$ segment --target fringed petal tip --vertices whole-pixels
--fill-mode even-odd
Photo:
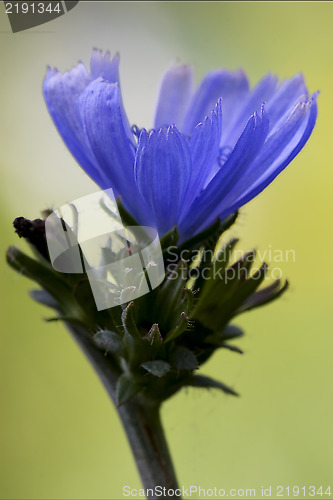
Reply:
[[[189,63],[180,63],[177,61],[173,61],[170,65],[170,66],[167,70],[164,76],[165,79],[166,75],[173,74],[178,76],[178,77],[187,79],[189,76],[193,74],[193,65]]]
[[[46,69],[46,73],[45,78],[44,80],[48,78],[49,78],[55,74],[59,72],[58,68],[54,67],[52,67],[48,65]]]
[[[215,124],[218,126],[218,132],[221,136],[222,130],[222,114],[223,116],[222,105],[223,100],[221,97],[217,102],[214,109],[211,110],[210,114],[207,115],[201,122],[197,124],[192,134],[188,136],[189,140],[193,135],[196,130],[197,132],[197,129],[201,129],[202,127],[210,125]],[[220,136],[219,139],[220,141]]]
[[[89,75],[85,66],[81,61],[74,67],[69,71],[62,73],[56,68],[48,67],[46,75],[44,79],[43,86],[44,96],[49,92],[53,90],[58,92],[63,91],[65,87],[72,91],[75,95],[80,92],[86,87],[89,82]]]
[[[50,74],[52,75],[56,74],[61,73],[62,76],[64,76],[74,71],[79,67],[83,67],[82,66],[86,69],[84,64],[80,59],[77,64],[70,69],[66,71],[62,72],[59,71],[57,67],[52,67],[49,65],[47,65],[46,70],[46,76],[47,78]]]
[[[118,52],[112,58],[109,51],[104,53],[102,50],[95,48],[92,53],[90,61],[90,66],[91,78],[95,79],[101,76],[110,83],[119,82],[119,65],[120,57]]]
[[[166,139],[168,140],[171,135],[172,134],[173,134],[180,139],[178,140],[184,140],[184,137],[180,132],[175,124],[171,124],[168,128],[167,126]]]
[[[249,84],[245,74],[242,70],[230,71],[224,69],[220,69],[209,72],[203,79],[194,94],[191,100],[184,122],[183,131],[188,134],[192,133],[196,125],[204,120],[215,106],[218,100],[222,97],[222,107],[224,115],[224,121],[229,122],[230,118],[234,116],[236,103],[240,103],[249,91]]]
[[[312,104],[315,103],[316,105],[317,99],[317,97],[320,95],[321,91],[317,90],[319,91],[314,92],[311,96],[310,100],[308,101],[311,102]]]
[[[247,176],[248,186],[238,193],[237,200],[233,203],[230,201],[227,208],[221,213],[222,218],[227,214],[239,208],[259,194],[263,190],[279,175],[298,154],[303,148],[310,137],[315,126],[317,115],[317,97],[320,92],[315,92],[309,100],[299,103],[295,108],[283,127],[285,129],[290,129],[288,135],[290,136],[288,142],[284,143],[283,136],[287,137],[287,133],[282,129],[274,135],[282,137],[277,141],[270,137],[264,147],[262,153],[257,156],[255,163],[251,167],[256,177],[251,181]],[[274,154],[269,145],[271,143],[276,144]]]
[[[304,93],[308,94],[307,86],[306,85],[305,78],[302,72],[298,72],[300,73],[296,73],[290,80],[292,81],[293,79],[298,85],[301,90],[303,88],[306,92]]]
[[[212,109],[210,116],[206,117],[205,120],[208,118],[212,121],[216,118],[220,118],[222,121],[222,111],[223,99],[221,98],[219,98],[214,108],[215,109]]]
[[[269,128],[269,123],[270,125],[268,113],[266,111],[266,102],[262,102],[260,109],[260,113],[257,113],[262,125],[264,131],[264,135],[267,136]]]
[[[89,72],[81,62],[74,68],[63,75],[55,68],[48,68],[43,85],[43,92],[50,112],[67,145],[83,167],[100,185],[110,184],[123,196],[127,208],[139,221],[145,221],[151,213],[161,235],[177,223],[180,230],[191,236],[204,227],[212,218],[230,213],[254,197],[272,181],[300,151],[310,136],[316,121],[318,91],[310,97],[302,73],[280,82],[275,75],[270,72],[251,90],[243,68],[232,71],[221,69],[209,72],[195,91],[192,65],[173,63],[162,79],[156,112],[154,129],[137,129],[134,136],[123,107],[119,81],[119,54],[111,54],[95,48],[92,52]],[[146,209],[138,207],[146,204]]]
[[[43,81],[42,87],[44,98],[47,99],[48,91],[48,90],[52,85],[52,83],[57,75],[62,75],[57,68],[53,68],[47,65],[47,69],[46,74]]]
[[[140,134],[138,140],[138,148],[142,148],[146,146],[149,137],[149,133],[144,127],[142,130],[141,128]],[[154,130],[150,132],[155,132]]]
[[[112,57],[109,50],[105,51],[101,49],[94,47],[92,51],[91,57],[90,60],[90,64],[101,64],[105,63],[106,64],[115,62],[119,62],[120,58],[120,56],[119,52],[115,52],[115,53]]]

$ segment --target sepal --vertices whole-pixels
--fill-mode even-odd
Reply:
[[[163,338],[159,329],[158,323],[154,323],[148,332],[144,337],[150,344],[151,346],[155,346],[159,347],[163,342]]]
[[[178,321],[177,312],[180,313],[179,308],[188,277],[188,268],[187,264],[184,260],[180,260],[176,267],[169,273],[160,287],[157,296],[155,304],[155,310],[159,320],[158,322],[162,331],[167,331],[175,327]]]
[[[134,303],[132,300],[124,309],[121,317],[124,330],[125,334],[125,338],[132,339],[137,342],[142,342],[142,337],[139,332],[137,325],[135,321],[134,312]]]
[[[58,309],[59,305],[57,301],[55,300],[53,296],[44,290],[30,290],[29,294],[35,301],[41,304],[54,309]]]
[[[160,243],[162,249],[165,254],[167,252],[169,247],[178,245],[177,244],[179,239],[179,234],[177,226],[173,228],[161,238]]]
[[[282,286],[280,279],[277,279],[276,281],[260,290],[257,291],[248,298],[244,302],[237,311],[237,314],[247,311],[249,311],[253,309],[269,303],[280,297],[289,287],[289,282],[286,280]]]
[[[198,234],[182,243],[179,247],[180,251],[184,249],[192,249],[199,248],[203,245],[207,248],[214,248],[222,234],[228,230],[236,221],[238,216],[238,210],[224,219],[218,219],[210,226]]]
[[[161,360],[155,360],[151,361],[148,361],[140,365],[151,374],[155,376],[160,378],[170,371],[171,367],[169,363],[165,361]]]
[[[177,370],[187,370],[192,371],[198,369],[198,362],[196,357],[194,353],[189,349],[182,346],[178,346],[172,353],[170,357],[170,361],[172,366]]]
[[[215,380],[209,377],[202,375],[194,375],[187,380],[185,385],[199,388],[214,389],[219,389],[225,393],[231,395],[238,396],[239,394],[231,388],[221,382]]]
[[[219,344],[226,341],[233,339],[238,338],[244,335],[244,332],[238,327],[234,325],[229,324],[220,332],[214,332],[214,334],[210,335],[205,339],[207,342]]]
[[[236,261],[232,262],[233,252],[238,240],[233,239],[223,246],[220,236],[234,221],[238,214],[234,214],[224,221],[219,221],[203,232],[177,247],[179,237],[177,228],[173,228],[162,240],[164,263],[168,272],[163,282],[149,293],[131,301],[131,286],[124,287],[122,298],[126,303],[101,311],[97,311],[87,275],[81,274],[62,274],[54,270],[44,256],[37,252],[38,260],[31,259],[12,246],[7,253],[8,263],[15,269],[40,285],[42,289],[30,293],[36,301],[54,309],[58,316],[49,320],[81,325],[87,333],[91,345],[98,351],[104,351],[103,362],[111,364],[117,371],[117,405],[124,404],[137,396],[146,398],[154,404],[159,404],[186,386],[211,389],[216,388],[228,394],[238,395],[233,389],[222,383],[200,374],[195,374],[219,348],[242,353],[239,347],[228,342],[243,336],[243,331],[228,322],[236,315],[268,303],[281,295],[288,287],[287,281],[283,286],[279,280],[265,287],[261,288],[267,272],[267,264],[262,264],[257,270],[253,270],[255,251],[249,251]],[[146,236],[118,199],[119,210],[123,220],[137,228],[137,240],[144,243]],[[197,248],[198,257],[192,264],[181,258],[181,251],[185,249],[190,253]],[[138,279],[135,287],[140,287],[140,281],[147,278],[147,269]],[[210,250],[211,259],[207,263],[203,258],[205,250]],[[105,247],[103,251],[108,261],[112,249]],[[190,272],[195,267],[199,276],[193,279]],[[167,249],[173,244],[177,251],[171,255]],[[179,256],[178,263],[171,259],[175,254]],[[203,273],[204,266],[208,266],[208,273]]]
[[[180,316],[180,320],[176,327],[169,331],[166,336],[165,339],[166,343],[176,339],[184,332],[185,332],[188,327],[189,323],[189,318],[186,314],[185,312],[182,312]]]
[[[215,331],[223,329],[244,303],[259,287],[265,278],[267,271],[267,266],[264,262],[260,268],[251,274],[251,269],[253,265],[255,257],[255,250],[246,253],[237,261],[228,267],[226,264],[230,261],[231,254],[235,244],[235,239],[227,244],[222,251],[223,259],[217,265],[217,271],[211,279],[204,283],[198,304],[192,314],[192,318],[198,320],[205,326]],[[212,270],[221,254],[217,254],[216,258],[211,262],[211,270]]]
[[[103,350],[107,352],[111,352],[112,354],[123,355],[123,342],[121,336],[116,333],[112,331],[108,330],[100,330],[95,334],[93,338],[96,345]]]

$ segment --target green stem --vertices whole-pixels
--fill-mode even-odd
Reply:
[[[175,491],[178,487],[174,469],[160,418],[160,405],[155,404],[142,396],[138,396],[133,400],[118,407],[116,405],[116,388],[117,380],[121,372],[92,342],[90,336],[82,326],[66,323],[67,327],[89,360],[99,376],[116,407],[124,428],[138,468],[144,488],[152,490],[148,492],[149,499],[176,498]],[[159,487],[163,494],[156,495],[156,487]]]

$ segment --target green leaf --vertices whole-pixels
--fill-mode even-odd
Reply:
[[[155,376],[160,378],[161,377],[167,373],[171,368],[170,364],[165,361],[161,360],[155,360],[151,361],[148,361],[140,365],[147,370],[150,373]]]
[[[219,389],[226,393],[231,395],[238,396],[238,393],[231,388],[222,383],[211,378],[203,375],[194,375],[188,379],[187,378],[185,385],[194,387],[210,389]]]
[[[172,366],[178,370],[194,370],[198,368],[198,362],[196,357],[192,351],[185,347],[177,347],[170,357],[170,362]]]
[[[112,331],[108,330],[99,330],[94,336],[94,341],[98,347],[105,350],[115,354],[121,354],[123,350],[123,343],[121,337],[116,333]]]
[[[136,383],[133,378],[130,374],[123,374],[118,378],[116,390],[117,400],[117,405],[118,407],[127,402],[131,399],[139,392],[140,388]]]

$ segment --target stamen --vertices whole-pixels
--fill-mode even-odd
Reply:
[[[140,135],[140,134],[142,130],[138,126],[134,124],[135,125],[132,125],[131,129],[133,133],[137,138],[138,140]]]

